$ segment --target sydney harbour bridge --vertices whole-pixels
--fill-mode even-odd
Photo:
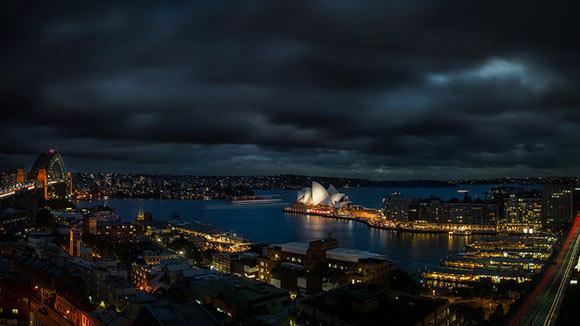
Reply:
[[[54,149],[49,149],[48,151],[39,155],[28,174],[23,168],[16,169],[14,174],[10,174],[10,182],[5,182],[4,186],[0,188],[0,207],[3,207],[2,202],[13,201],[23,196],[27,197],[31,196],[46,200],[58,198],[65,198],[69,197],[72,191],[72,180],[71,173],[66,171],[64,161],[61,155]]]

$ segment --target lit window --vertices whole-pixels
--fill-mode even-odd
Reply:
[[[13,309],[12,310],[12,314],[18,314],[19,312],[19,310],[15,308]]]

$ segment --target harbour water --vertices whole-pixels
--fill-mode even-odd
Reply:
[[[179,213],[183,222],[198,222],[208,223],[225,230],[233,231],[252,241],[272,244],[294,241],[304,242],[325,237],[329,232],[344,247],[366,250],[384,254],[399,267],[413,273],[430,266],[437,266],[441,259],[462,249],[466,241],[472,241],[479,236],[462,237],[443,234],[423,234],[392,231],[374,229],[362,223],[314,216],[309,217],[282,213],[282,208],[293,202],[296,197],[296,191],[278,190],[276,191],[256,191],[258,195],[278,195],[283,201],[269,204],[243,205],[233,204],[227,201],[191,201],[144,199],[111,199],[80,203],[81,208],[96,205],[104,205],[115,208],[124,221],[133,221],[137,211],[142,208],[145,212],[151,212],[155,219],[167,220],[174,212]],[[464,195],[456,192],[459,188],[449,187],[437,188],[360,188],[338,189],[348,195],[353,203],[368,207],[379,208],[384,197],[396,190],[410,197],[427,197],[433,195],[446,200],[455,197],[460,198]],[[470,190],[470,196],[483,198],[490,186],[468,186],[460,188]]]

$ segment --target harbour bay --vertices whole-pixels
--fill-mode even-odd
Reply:
[[[296,199],[296,190],[273,190],[271,191],[255,191],[259,195],[277,195],[282,201],[274,203],[250,205],[233,204],[227,201],[193,201],[146,199],[119,199],[115,198],[85,202],[80,202],[80,207],[89,207],[95,205],[103,205],[115,208],[124,221],[132,221],[139,209],[152,213],[155,219],[166,220],[174,213],[179,213],[182,222],[198,222],[207,223],[222,229],[234,232],[252,241],[272,244],[294,241],[305,242],[326,237],[329,233],[340,242],[341,246],[380,253],[385,255],[398,266],[413,274],[425,268],[438,265],[441,259],[463,249],[466,242],[476,240],[479,236],[462,237],[443,234],[411,233],[376,229],[355,221],[348,221],[322,217],[285,214],[281,209]],[[395,191],[401,192],[409,196],[420,197],[436,196],[446,200],[461,196],[455,187],[441,187],[439,188],[356,188],[342,189],[354,203],[368,207],[379,208],[385,196]],[[478,185],[461,187],[470,191],[470,196],[483,198],[491,186]]]

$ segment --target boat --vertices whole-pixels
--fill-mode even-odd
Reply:
[[[234,204],[248,205],[257,204],[265,204],[281,202],[281,198],[275,196],[277,195],[269,195],[267,196],[243,196],[234,198],[231,202]]]

